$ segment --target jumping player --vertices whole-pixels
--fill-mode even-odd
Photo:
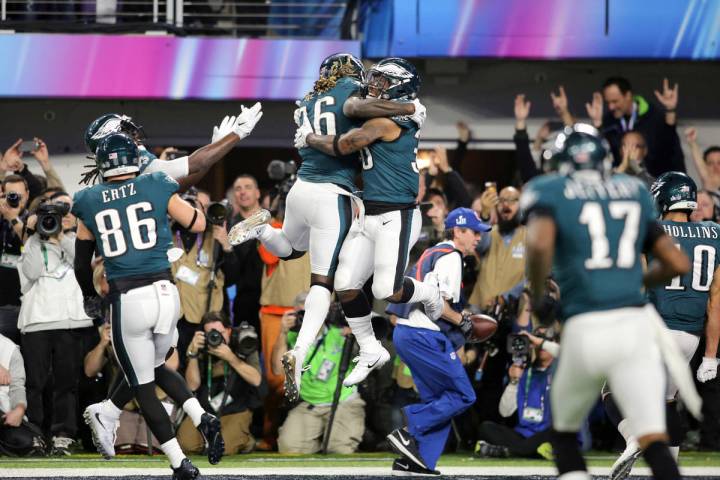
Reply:
[[[538,177],[525,186],[521,199],[521,207],[527,222],[528,275],[531,288],[533,308],[542,320],[548,317],[541,307],[547,278],[552,268],[560,290],[560,316],[564,322],[559,363],[551,391],[553,426],[552,444],[560,479],[590,479],[578,445],[577,434],[603,383],[607,379],[656,479],[680,479],[678,469],[668,448],[663,397],[664,377],[660,345],[666,332],[654,308],[646,303],[641,287],[656,285],[689,271],[690,265],[687,256],[679,250],[657,222],[652,199],[643,183],[626,175],[609,176],[608,147],[595,128],[577,123],[558,136],[555,147],[560,173]],[[642,251],[650,251],[655,260],[644,275],[640,259]],[[688,370],[684,380],[693,387]]]

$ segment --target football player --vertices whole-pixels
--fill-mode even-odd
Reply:
[[[309,249],[311,265],[311,287],[305,303],[305,316],[295,347],[284,355],[285,379],[285,394],[291,402],[296,401],[299,393],[302,369],[307,351],[314,342],[328,312],[340,248],[351,227],[353,203],[360,209],[362,204],[353,193],[357,190],[354,182],[360,166],[357,153],[349,152],[339,157],[302,145],[299,151],[302,161],[297,180],[288,194],[282,230],[265,224],[271,217],[265,209],[233,227],[229,234],[230,243],[234,245],[257,238],[275,255],[286,260],[296,258]],[[408,122],[421,126],[425,116],[425,109],[416,99],[403,103],[380,99],[360,99],[365,73],[361,60],[347,53],[333,55],[324,60],[320,68],[320,76],[311,92],[300,102],[295,114],[299,126],[306,117],[310,129],[320,135],[342,135],[360,124],[357,119],[407,114]]]
[[[130,117],[113,113],[103,115],[94,120],[86,130],[84,138],[85,144],[89,151],[94,154],[101,140],[113,133],[125,133],[133,139],[140,153],[140,173],[152,173],[158,171],[163,171],[176,180],[180,180],[184,189],[198,182],[216,162],[222,158],[241,140],[248,136],[262,116],[261,104],[258,102],[250,108],[241,107],[241,113],[237,116],[226,116],[219,126],[214,127],[211,143],[197,150],[190,155],[167,161],[161,161],[144,147],[145,134],[143,128],[132,121]],[[81,183],[93,183],[99,175],[99,171],[95,165],[84,174]]]
[[[691,259],[692,269],[684,275],[674,277],[670,282],[649,289],[649,298],[670,330],[687,363],[695,353],[704,330],[706,337],[706,344],[703,361],[697,372],[697,379],[702,382],[716,378],[718,363],[716,356],[720,330],[720,278],[717,270],[720,265],[720,225],[713,222],[689,222],[690,215],[697,206],[697,188],[695,182],[686,174],[679,172],[668,172],[663,174],[652,184],[651,191],[658,211],[661,215],[660,224],[677,245]],[[626,440],[626,448],[611,469],[610,480],[621,480],[629,476],[636,459],[642,454],[637,441],[629,432],[628,421],[624,419],[612,399],[613,395],[606,391],[602,397],[608,415]],[[670,379],[666,387],[666,412],[671,454],[677,461],[682,435],[681,420],[677,411],[676,396],[678,388]]]
[[[568,128],[556,138],[556,156],[560,173],[537,177],[527,184],[521,196],[521,207],[528,224],[527,242],[528,270],[533,308],[541,320],[547,321],[550,313],[543,302],[546,280],[552,268],[560,290],[560,318],[564,321],[559,363],[551,391],[553,429],[552,444],[560,479],[590,479],[576,436],[606,379],[656,478],[680,479],[678,469],[668,448],[663,395],[665,374],[661,360],[661,350],[669,366],[672,360],[665,341],[667,332],[653,306],[646,303],[642,288],[662,283],[689,271],[691,265],[686,255],[679,250],[657,222],[653,202],[645,186],[635,178],[620,174],[611,177],[607,145],[596,129],[588,125],[578,124]],[[698,413],[700,402],[686,366],[672,373],[684,382],[683,394],[694,394],[692,411]],[[640,258],[643,251],[650,251],[655,260],[644,274]]]
[[[205,412],[190,392],[182,377],[165,366],[165,357],[171,345],[180,310],[179,296],[171,277],[166,245],[171,243],[168,215],[191,231],[200,233],[205,227],[205,215],[177,196],[178,183],[163,172],[137,176],[140,170],[140,154],[132,138],[121,132],[104,137],[98,146],[95,159],[104,182],[75,193],[73,212],[79,220],[74,264],[77,280],[83,292],[86,313],[92,318],[102,317],[101,300],[93,287],[91,261],[95,249],[103,256],[110,291],[109,296],[113,346],[118,361],[148,425],[170,461],[174,479],[194,479],[200,473],[184,455],[174,435],[171,423],[155,392],[156,378],[163,378],[162,388],[181,404],[196,425],[203,424],[211,440],[210,449],[223,451],[219,420]]]
[[[374,369],[386,363],[390,356],[374,335],[371,322],[371,306],[361,287],[373,275],[372,289],[374,297],[396,303],[423,303],[427,316],[436,320],[442,312],[443,300],[437,287],[404,276],[410,250],[417,240],[421,225],[421,214],[416,204],[419,182],[419,174],[416,164],[419,130],[418,124],[406,116],[372,119],[345,134],[321,135],[315,133],[306,115],[297,132],[295,145],[299,148],[311,147],[328,155],[340,157],[359,152],[362,161],[363,201],[365,212],[362,227],[350,232],[339,252],[339,261],[334,284],[349,324],[361,348],[357,365],[342,383],[349,386],[359,383]],[[387,58],[368,70],[367,97],[407,103],[415,99],[421,82],[415,67],[409,62],[400,58]]]

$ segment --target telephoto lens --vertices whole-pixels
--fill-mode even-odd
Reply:
[[[211,329],[206,335],[206,344],[208,348],[215,348],[224,343],[224,339],[221,332],[215,329]]]

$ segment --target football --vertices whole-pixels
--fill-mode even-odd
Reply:
[[[469,318],[473,325],[473,336],[470,341],[477,342],[484,342],[491,338],[497,330],[498,326],[497,321],[493,318],[487,315],[481,314],[473,314]]]

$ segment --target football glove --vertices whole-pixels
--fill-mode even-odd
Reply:
[[[719,362],[718,358],[713,358],[703,357],[702,362],[698,369],[696,374],[697,380],[703,383],[714,379],[717,375],[718,364]]]
[[[247,137],[252,131],[263,115],[261,103],[258,102],[248,109],[242,105],[241,112],[237,117],[233,126],[233,131],[239,138],[241,140]]]
[[[100,318],[100,319],[104,318],[104,307],[103,300],[100,296],[94,295],[96,296],[83,296],[83,302],[84,310],[87,316],[93,319]]]
[[[293,116],[295,124],[299,127],[302,125],[302,118],[303,112],[307,111],[306,110],[306,107],[302,106],[302,102],[299,100],[295,102],[295,103],[298,108],[294,109]]]
[[[299,149],[307,147],[307,136],[311,133],[313,133],[313,130],[309,120],[306,114],[302,113],[302,123],[298,128],[296,132],[294,140],[294,144],[295,148]]]
[[[474,343],[469,341],[473,335],[473,326],[472,322],[469,317],[470,317],[470,313],[463,313],[462,316],[462,322],[458,325],[462,332],[465,338],[469,343]]]
[[[223,138],[227,135],[233,132],[233,126],[236,121],[236,116],[225,116],[221,123],[219,127],[214,125],[211,141],[212,144]]]
[[[415,107],[415,112],[409,118],[418,125],[418,129],[422,127],[427,117],[427,111],[425,106],[416,98],[412,102]]]

